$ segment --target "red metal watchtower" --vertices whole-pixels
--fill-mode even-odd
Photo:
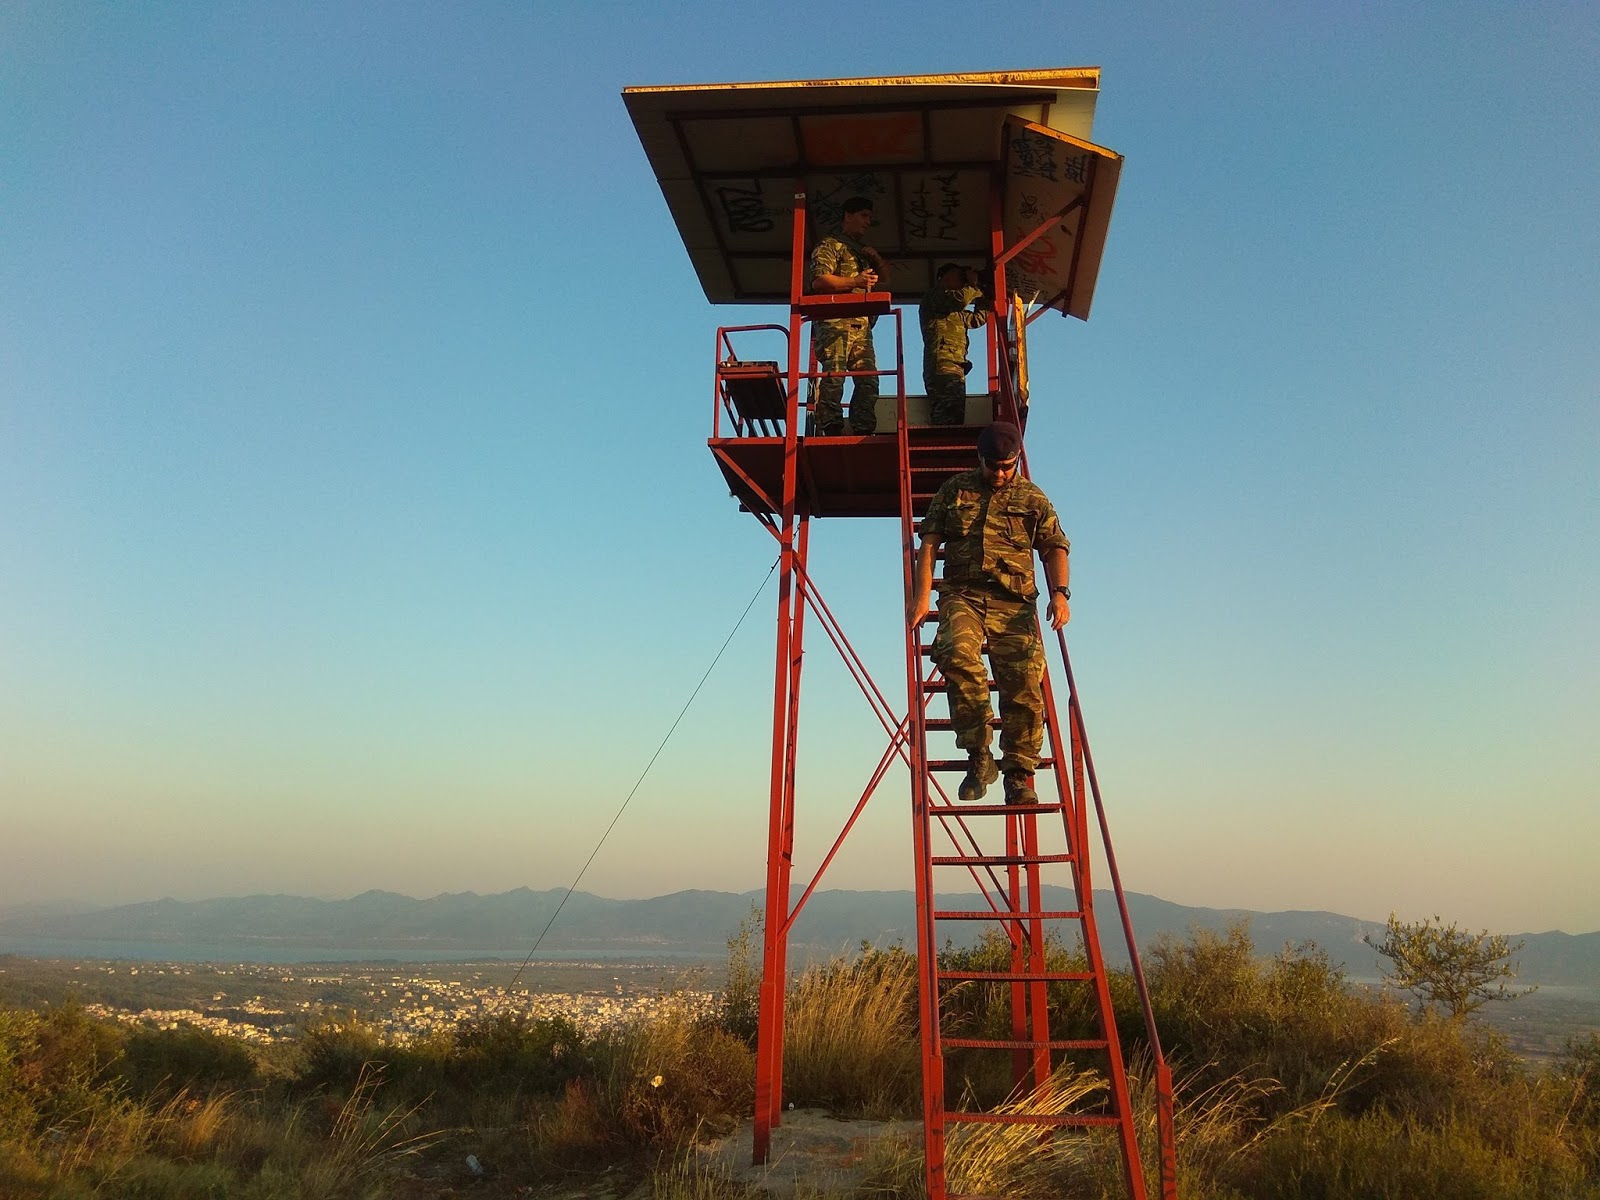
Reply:
[[[1056,637],[1067,691],[1064,726],[1046,673],[1046,745],[1036,805],[952,804],[939,777],[964,770],[965,761],[931,757],[927,741],[951,728],[929,705],[945,686],[929,663],[923,623],[906,629],[907,708],[897,712],[858,658],[806,568],[813,517],[897,517],[902,524],[903,585],[909,592],[917,524],[939,482],[974,463],[977,435],[991,418],[1027,422],[1027,326],[1046,312],[1088,317],[1121,165],[1120,156],[1089,141],[1099,79],[1097,67],[962,75],[628,88],[623,97],[709,301],[786,305],[787,322],[718,329],[711,450],[732,494],[780,544],[780,563],[763,972],[753,1157],[763,1163],[782,1114],[782,1047],[789,930],[852,826],[897,759],[909,766],[916,884],[927,1186],[931,1200],[947,1197],[947,1149],[957,1165],[961,1146],[947,1126],[1032,1125],[1041,1138],[1105,1128],[1116,1136],[1129,1196],[1144,1200],[1146,1170],[1126,1064],[1114,1017],[1091,885],[1091,805],[1143,1008],[1156,1100],[1154,1143],[1163,1198],[1176,1198],[1171,1083],[1150,1010],[1063,637]],[[849,819],[796,903],[791,901],[801,657],[808,612],[840,652],[888,733],[889,742]],[[969,398],[965,426],[930,426],[926,397],[906,394],[900,303],[918,301],[945,260],[982,270],[993,301],[982,392]],[[808,436],[804,392],[820,375],[801,333],[808,319],[874,316],[883,386],[872,434]],[[876,204],[875,246],[891,263],[888,292],[809,295],[804,275],[812,236],[837,231],[844,201],[858,194]],[[1009,1061],[1014,1088],[1003,1104],[985,1109],[947,1094],[947,1063],[997,1051]],[[1010,964],[1003,972],[947,969],[938,958],[940,932],[985,921],[1010,944]],[[955,988],[992,988],[1009,1008],[1010,1036],[983,1038],[944,1028],[942,1005]],[[1029,1108],[1059,1066],[1090,1064],[1104,1075],[1104,1098],[1069,1112]],[[786,362],[741,359],[734,343],[756,336],[786,340]],[[1073,970],[1051,969],[1045,950],[1064,929],[1081,954]],[[1072,1029],[1050,997],[1080,988],[1088,1026]],[[935,872],[964,872],[978,887],[977,898],[935,889]],[[1068,881],[1068,907],[1047,908],[1050,871]],[[936,853],[938,835],[948,838],[954,853]]]

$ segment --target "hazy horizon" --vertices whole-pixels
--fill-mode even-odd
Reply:
[[[494,896],[524,890],[537,894],[566,893],[567,885],[538,886],[527,884],[492,891],[468,888],[424,894],[410,893],[387,888],[370,888],[357,892],[320,894],[270,891],[199,895],[164,894],[102,904],[78,898],[0,903],[0,914],[36,909],[75,908],[91,911],[154,903],[170,900],[188,904],[278,896],[335,903],[351,900],[373,892],[400,896],[408,900],[427,901],[452,896]],[[1321,908],[1291,907],[1277,910],[1176,900],[1140,889],[1141,894],[1189,908],[1252,912],[1264,915],[1288,913],[1327,913],[1381,925],[1390,913],[1370,914]],[[730,895],[745,895],[764,891],[764,883],[747,888],[681,888],[659,893],[624,895],[602,893],[581,884],[575,891],[610,901],[645,901],[665,898],[679,893],[704,891]],[[1491,933],[1513,934],[1532,933],[1562,933],[1579,936],[1600,931],[1589,929],[1487,927]],[[910,893],[912,888],[832,888],[824,886],[819,891],[873,892],[877,891]],[[1096,879],[1095,891],[1110,890],[1107,881]],[[797,895],[802,885],[792,888]]]

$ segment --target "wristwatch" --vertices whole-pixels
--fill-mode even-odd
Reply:
[[[1059,593],[1065,599],[1070,601],[1071,595],[1069,587],[1063,585],[1052,588],[1052,594]]]

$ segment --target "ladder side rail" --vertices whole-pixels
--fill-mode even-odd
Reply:
[[[1054,779],[1064,803],[1063,814],[1073,860],[1070,865],[1077,897],[1085,952],[1094,983],[1101,1036],[1107,1047],[1109,1085],[1118,1117],[1119,1143],[1131,1197],[1145,1197],[1143,1165],[1139,1150],[1124,1059],[1121,1050],[1098,927],[1094,914],[1084,785],[1080,778],[1075,789],[1069,789],[1059,733],[1060,724],[1047,662],[1041,685],[1046,729],[1051,737]],[[1081,716],[1070,701],[1076,694],[1068,665],[1070,733],[1075,761],[1082,731]],[[1025,445],[1019,467],[1022,476],[1031,479]],[[1131,922],[1119,887],[1118,898],[1125,920],[1125,930],[1131,931]],[[1057,630],[1057,641],[1066,666],[1064,632]],[[1008,381],[1004,386],[1005,397],[1012,395]],[[1159,1063],[1158,1043],[1152,1043]],[[1109,848],[1108,828],[1104,838]]]
[[[1076,851],[1071,871],[1080,908],[1084,950],[1094,982],[1097,1001],[1097,1021],[1108,1059],[1108,1082],[1114,1110],[1121,1119],[1118,1124],[1119,1146],[1129,1184],[1130,1196],[1145,1197],[1144,1167],[1139,1144],[1126,1068],[1094,905],[1084,790],[1080,781],[1068,829]],[[1069,673],[1068,711],[1074,763],[1079,761],[1082,727],[1075,714]],[[1048,720],[1054,725],[1057,709],[1048,669],[1044,681],[1044,702]],[[1065,765],[1058,753],[1055,770],[1058,786],[1064,784]],[[1065,635],[1057,629],[1058,647],[1065,652]],[[1125,921],[1129,921],[1125,902],[1119,894],[1119,904]],[[1160,1049],[1152,1047],[1158,1059]]]
[[[1000,379],[1005,369],[1001,343],[1004,339],[1004,326],[998,323],[1002,298],[1005,294],[1003,287],[1003,264],[999,262],[1000,255],[997,247],[1003,242],[1003,215],[1002,176],[997,172],[990,177],[991,260],[1000,268],[994,272],[990,281],[991,315],[986,324],[987,393],[991,399],[991,419],[1002,419],[999,409]]]
[[[938,993],[937,953],[929,814],[929,773],[926,766],[926,705],[930,699],[924,688],[921,646],[922,622],[912,622],[907,613],[905,643],[908,700],[907,717],[911,724],[909,748],[917,936],[924,1143],[924,1177],[928,1200],[946,1200],[943,1060]],[[917,530],[911,485],[910,442],[903,385],[896,396],[896,432],[904,591],[907,609],[917,585]]]
[[[989,324],[995,332],[990,342],[1000,348],[994,419],[1008,421],[1022,428],[1017,400],[1011,384],[1011,356],[1004,336],[1007,248],[1005,242],[1002,193],[997,180],[990,190],[991,252],[993,266]]]
[[[1063,632],[1057,630],[1058,642],[1068,689],[1068,707],[1075,739],[1081,748],[1081,755],[1087,775],[1087,793],[1095,808],[1101,845],[1104,852],[1113,893],[1118,904],[1122,927],[1134,978],[1146,1021],[1146,1031],[1152,1051],[1159,1059],[1163,1056],[1150,1002],[1148,988],[1139,955],[1130,914],[1110,834],[1108,823],[1083,720],[1082,712]]]
[[[904,343],[904,324],[901,307],[892,309],[896,325],[896,427],[897,437],[901,427],[905,425],[906,393],[905,361],[903,349]]]
[[[1164,1200],[1177,1200],[1175,1144],[1174,1095],[1170,1066],[1164,1056],[1132,923],[1109,830],[1103,799],[1095,771],[1078,693],[1063,632],[1058,630],[1058,645],[1069,694],[1068,704],[1075,742],[1081,746],[1081,756],[1087,776],[1088,792],[1095,808],[1104,853],[1120,918],[1156,1074],[1157,1118],[1161,1195]]]

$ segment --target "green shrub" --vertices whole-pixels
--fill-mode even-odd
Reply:
[[[187,1026],[169,1030],[138,1028],[128,1031],[116,1072],[136,1096],[151,1096],[185,1090],[208,1090],[220,1087],[239,1090],[259,1083],[258,1061],[252,1048],[238,1039]]]
[[[452,1087],[466,1091],[491,1090],[498,1093],[534,1093],[553,1096],[588,1068],[588,1038],[565,1017],[530,1018],[519,1014],[501,1014],[462,1024],[452,1035],[446,1066],[446,1079]]]
[[[91,1020],[74,1000],[37,1013],[0,1007],[0,1134],[23,1138],[48,1126],[68,1126],[85,1122],[116,1103],[116,1090],[112,1082],[113,1067],[121,1052],[122,1032],[115,1027]]]
[[[1511,1156],[1490,1144],[1471,1123],[1452,1119],[1435,1126],[1379,1110],[1353,1117],[1333,1116],[1313,1124],[1289,1128],[1264,1141],[1232,1165],[1229,1183],[1252,1200],[1391,1200],[1402,1196],[1439,1200],[1505,1200],[1508,1196],[1554,1200],[1595,1195],[1573,1158],[1557,1153]]]
[[[701,1130],[726,1130],[749,1112],[754,1100],[754,1055],[746,1043],[714,1024],[698,1020],[685,1009],[667,1005],[652,1018],[599,1034],[591,1045],[594,1078],[592,1085],[569,1084],[564,1100],[567,1119],[587,1109],[598,1127],[593,1138],[616,1147],[661,1150],[685,1145]]]
[[[395,1056],[400,1048],[385,1041],[377,1028],[352,1016],[346,1020],[330,1019],[308,1026],[299,1040],[300,1061],[296,1081],[299,1086],[310,1088],[331,1088],[347,1092],[356,1086],[367,1064],[376,1061],[387,1061]]]
[[[0,1144],[16,1142],[31,1133],[38,1119],[37,1111],[39,1076],[28,1068],[38,1053],[37,1029],[41,1019],[36,1013],[12,1008],[0,1008]]]
[[[1582,1037],[1569,1038],[1564,1052],[1555,1069],[1555,1075],[1569,1087],[1568,1109],[1573,1120],[1591,1128],[1600,1127],[1600,1034],[1590,1033]]]

